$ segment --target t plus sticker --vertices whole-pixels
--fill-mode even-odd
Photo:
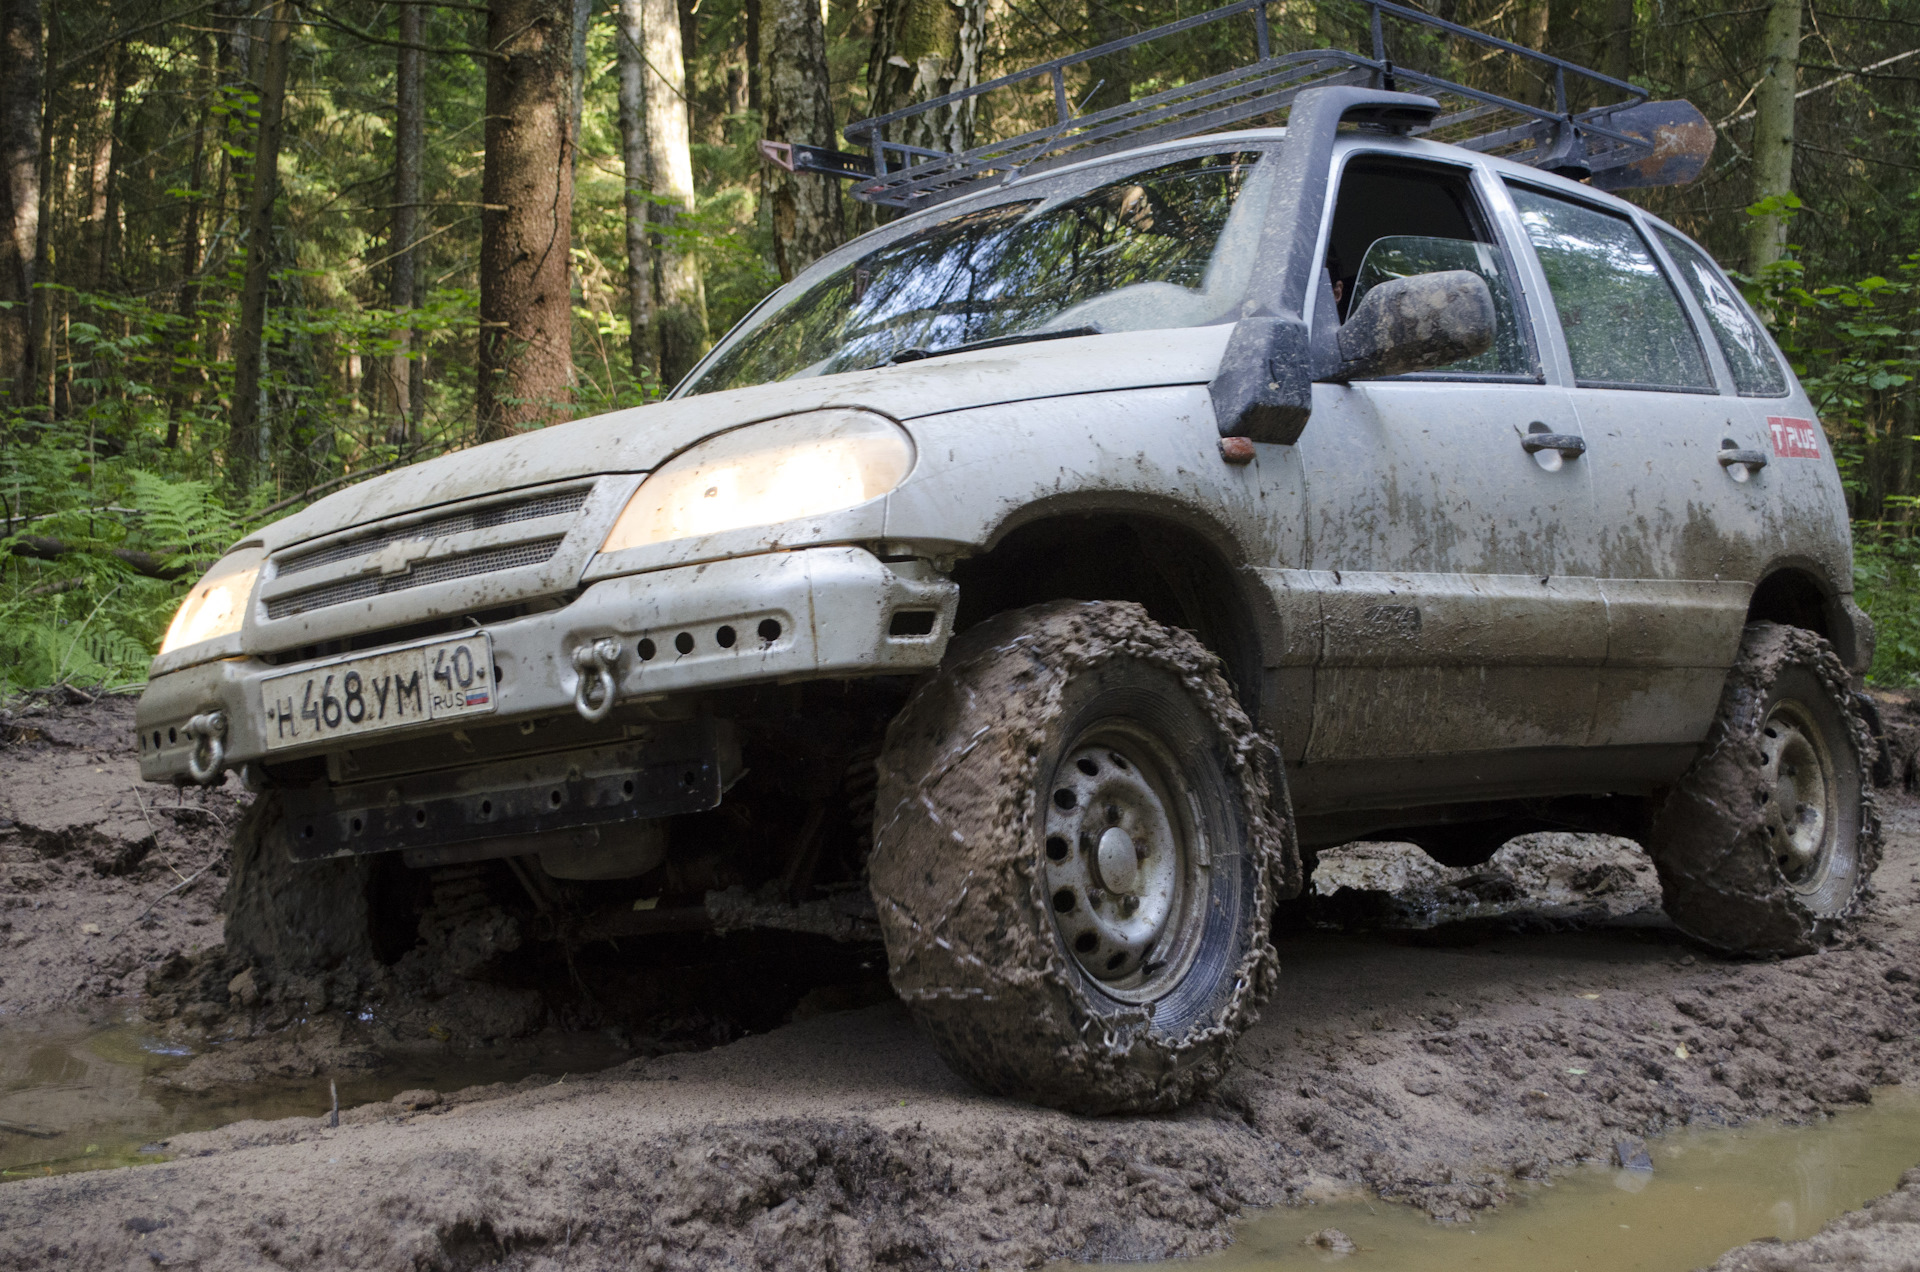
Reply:
[[[1768,417],[1774,454],[1779,457],[1796,458],[1820,458],[1819,435],[1813,421],[1791,417]]]

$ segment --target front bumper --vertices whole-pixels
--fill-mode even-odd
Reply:
[[[607,637],[623,647],[614,670],[621,704],[703,689],[852,675],[909,673],[937,666],[951,633],[958,588],[921,561],[885,562],[858,547],[825,547],[745,557],[600,581],[586,588],[573,604],[486,627],[499,671],[494,712],[483,722],[494,724],[572,712],[579,680],[572,651]],[[185,783],[193,744],[185,727],[192,717],[219,710],[227,720],[223,761],[233,768],[259,759],[292,760],[362,744],[371,736],[385,742],[481,724],[476,719],[431,721],[374,734],[269,751],[261,682],[301,667],[239,656],[163,674],[151,681],[135,712],[143,779]]]

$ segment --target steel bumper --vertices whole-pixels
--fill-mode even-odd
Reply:
[[[584,647],[620,648],[609,669],[621,703],[710,688],[847,675],[910,673],[937,665],[951,634],[958,589],[923,561],[885,562],[858,547],[826,547],[740,558],[610,579],[593,584],[563,608],[487,626],[499,672],[491,724],[574,711],[581,677],[575,654]],[[217,711],[224,717],[223,764],[234,767],[268,757],[261,680],[338,659],[331,656],[305,664],[276,664],[250,657],[220,660],[161,675],[150,682],[136,712],[142,778],[152,781],[190,782],[188,722]],[[376,735],[383,741],[480,723],[470,719],[415,724]],[[292,759],[349,746],[347,738],[273,750],[272,759]]]

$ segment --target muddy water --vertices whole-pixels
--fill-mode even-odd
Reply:
[[[1650,1141],[1651,1173],[1590,1166],[1527,1194],[1467,1225],[1433,1223],[1409,1207],[1357,1197],[1272,1212],[1247,1224],[1227,1252],[1179,1265],[1182,1272],[1320,1272],[1330,1266],[1400,1272],[1680,1272],[1710,1264],[1734,1246],[1769,1236],[1791,1241],[1809,1236],[1834,1217],[1890,1190],[1904,1170],[1920,1162],[1920,1091],[1889,1087],[1876,1093],[1873,1105],[1810,1127],[1754,1126],[1736,1130],[1685,1131]],[[1308,1243],[1313,1233],[1337,1228],[1358,1248],[1345,1255]]]
[[[161,1040],[130,1009],[118,1016],[45,1015],[23,1020],[0,1020],[0,1181],[164,1159],[167,1137],[244,1120],[318,1116],[330,1109],[329,1078],[274,1080],[207,1094],[181,1092],[147,1080],[185,1062],[192,1053]],[[629,1057],[600,1034],[577,1034],[534,1040],[499,1053],[467,1053],[450,1047],[441,1053],[403,1057],[373,1073],[347,1073],[336,1078],[341,1108],[387,1099],[405,1090],[424,1088],[445,1092],[485,1083],[516,1080],[536,1072],[556,1075],[597,1071]]]

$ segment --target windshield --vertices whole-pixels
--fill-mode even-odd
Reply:
[[[1231,151],[1181,159],[1076,193],[979,209],[940,222],[876,249],[760,315],[710,362],[685,392],[704,393],[788,379],[864,369],[981,342],[1036,335],[1162,329],[1232,321],[1237,313],[1258,240],[1268,178],[1257,151]]]

